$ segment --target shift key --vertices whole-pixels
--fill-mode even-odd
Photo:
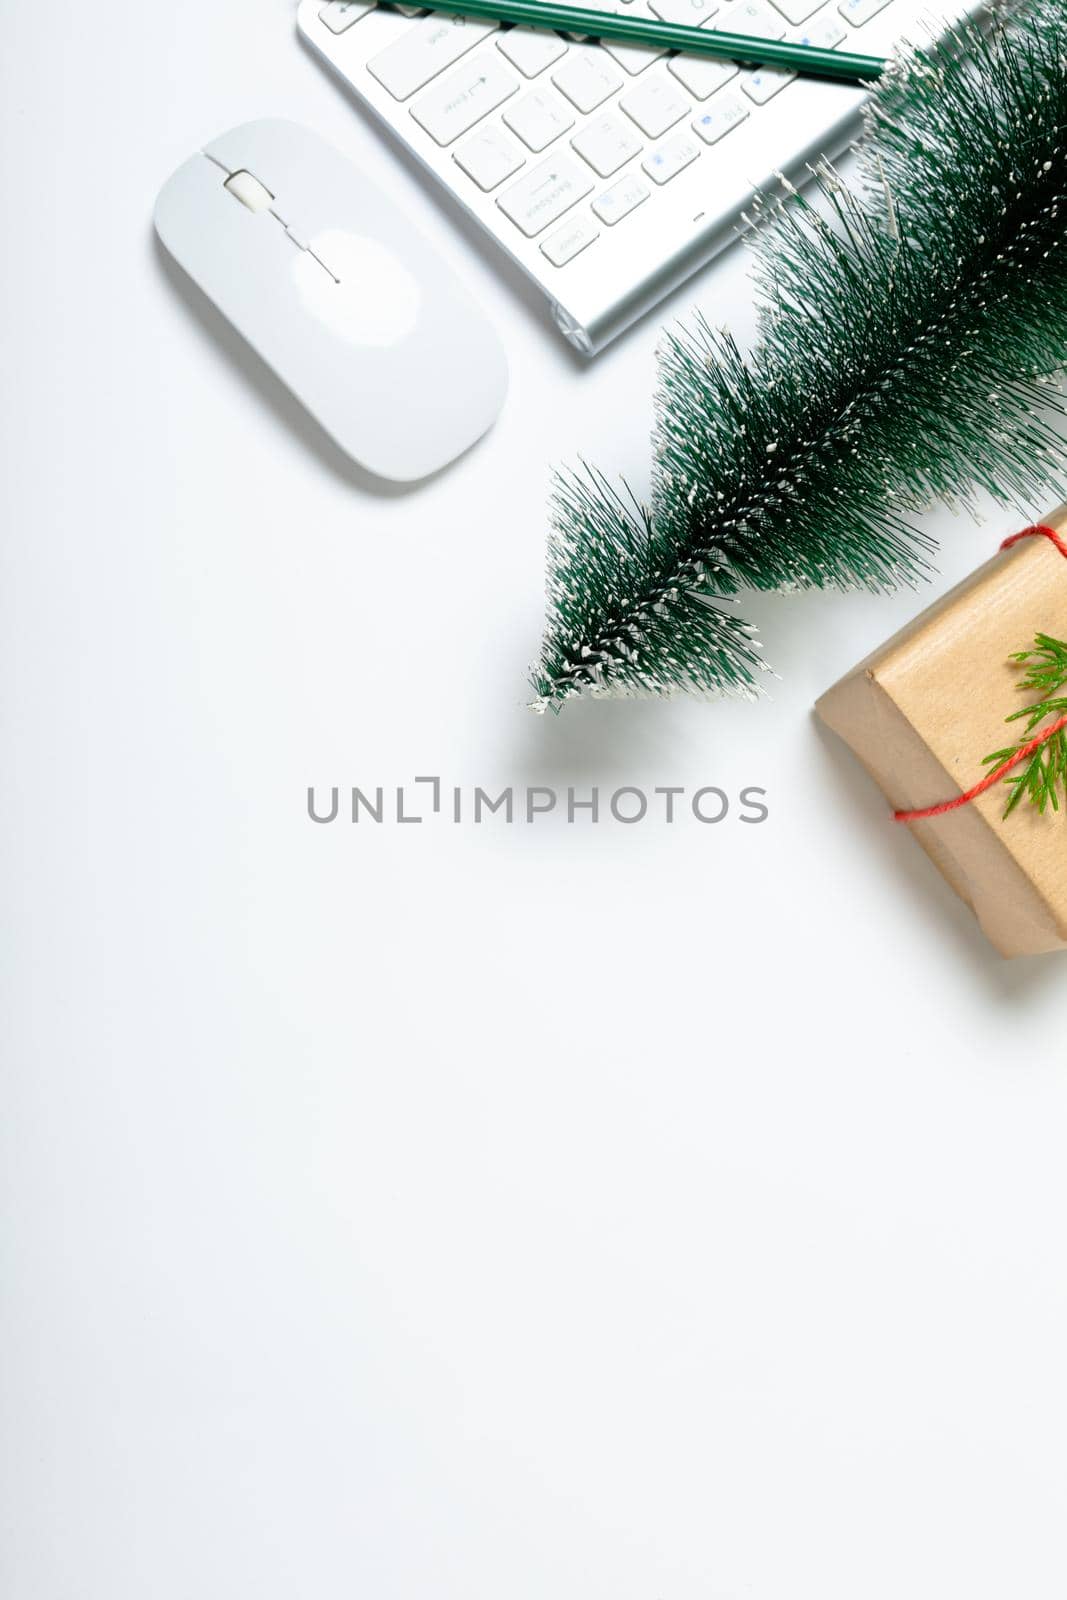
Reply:
[[[565,156],[558,156],[543,162],[502,194],[496,203],[527,237],[535,236],[591,191],[593,183],[587,171]]]
[[[402,35],[367,62],[368,69],[396,100],[405,100],[498,28],[496,23],[482,23],[467,18],[429,14],[404,31]]]

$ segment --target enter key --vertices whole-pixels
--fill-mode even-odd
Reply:
[[[479,53],[478,57],[451,75],[419,100],[411,109],[412,116],[441,147],[447,146],[517,91],[518,81],[494,60]]]

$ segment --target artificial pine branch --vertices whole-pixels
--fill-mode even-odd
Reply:
[[[740,589],[851,588],[885,591],[925,575],[933,544],[908,520],[933,498],[963,500],[979,487],[1004,502],[1022,504],[1067,491],[1063,445],[1047,415],[1066,413],[1058,379],[1067,363],[1067,23],[1062,0],[1035,0],[1027,16],[985,36],[967,25],[939,44],[898,58],[872,97],[856,185],[847,189],[829,167],[815,175],[827,215],[791,191],[756,235],[760,331],[750,358],[705,322],[667,337],[660,359],[650,506],[628,505],[596,471],[560,477],[554,499],[548,565],[548,620],[534,683],[538,711],[577,695],[755,692],[762,664],[754,634],[733,609]]]
[[[1012,654],[1011,659],[1029,669],[1019,685],[1022,692],[1036,692],[1041,698],[1004,719],[1009,722],[1025,721],[1023,736],[1015,743],[984,758],[984,764],[1000,766],[1031,740],[1043,722],[1054,716],[1060,719],[1067,711],[1067,699],[1058,694],[1067,684],[1067,644],[1042,633],[1037,635],[1033,649]],[[1067,729],[1054,732],[1030,757],[1020,769],[1006,776],[1004,782],[1013,788],[1003,814],[1006,818],[1025,797],[1041,814],[1048,808],[1059,810],[1059,790],[1067,790]]]

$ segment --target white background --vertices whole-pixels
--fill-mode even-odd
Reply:
[[[0,1587],[6,1600],[351,1600],[1063,1600],[1067,1318],[1063,1243],[1067,1182],[1062,960],[1002,964],[844,750],[812,723],[812,698],[1022,520],[1001,510],[982,528],[941,515],[942,574],[922,597],[773,599],[750,604],[781,678],[762,705],[586,704],[540,721],[522,709],[539,630],[550,471],[582,453],[643,488],[658,326],[698,302],[745,337],[752,324],[745,251],[732,252],[589,368],[576,363],[523,292],[295,41],[289,1],[6,3],[0,64],[2,517],[4,1031]],[[157,187],[194,148],[227,126],[264,114],[304,120],[381,178],[459,266],[506,338],[512,369],[510,399],[495,431],[452,470],[413,492],[383,494],[350,470],[160,255],[148,221]],[[423,772],[460,785],[763,785],[772,811],[766,825],[313,826],[305,815],[306,786],[399,784]]]

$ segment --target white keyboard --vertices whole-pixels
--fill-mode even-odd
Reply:
[[[545,292],[560,328],[577,348],[592,354],[734,237],[739,215],[757,189],[770,188],[779,172],[798,177],[818,155],[836,155],[855,132],[864,97],[861,89],[615,41],[594,41],[359,0],[301,0],[300,31]],[[951,0],[646,0],[614,0],[615,13],[881,55],[906,34],[920,39],[933,13],[946,20],[967,7]]]

